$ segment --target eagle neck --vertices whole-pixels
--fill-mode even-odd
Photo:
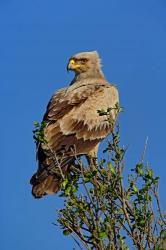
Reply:
[[[105,79],[103,72],[102,73],[101,69],[96,69],[94,70],[88,71],[79,73],[75,73],[75,77],[74,78],[70,84],[71,85],[75,83],[76,82],[80,82],[84,81],[87,82],[87,79],[91,81],[94,79],[106,80]]]

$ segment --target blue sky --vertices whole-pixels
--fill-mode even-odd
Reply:
[[[166,125],[166,76],[165,72],[166,62],[166,0],[160,0],[105,0],[85,1],[73,0],[69,1],[41,0],[0,0],[0,65],[1,121],[0,125],[1,129],[1,207],[0,220],[2,224],[0,228],[1,242],[1,250],[8,250],[12,249],[23,250],[72,249],[73,243],[71,239],[64,237],[59,229],[51,224],[56,221],[56,210],[62,206],[61,199],[56,196],[50,196],[40,200],[32,199],[29,178],[36,169],[35,156],[35,147],[32,138],[33,121],[41,119],[48,101],[53,92],[57,89],[66,86],[71,80],[74,75],[66,73],[66,64],[69,57],[77,52],[97,50],[102,57],[103,69],[107,79],[117,85],[120,93],[121,105],[125,108],[125,112],[121,114],[120,122],[123,145],[130,145],[126,157],[126,165],[127,169],[131,168],[141,157],[146,137],[148,136],[149,140],[146,159],[154,169],[155,173],[161,177],[160,185],[161,206],[166,209],[166,201],[165,196],[166,184],[165,180],[166,172],[166,135],[165,131]]]

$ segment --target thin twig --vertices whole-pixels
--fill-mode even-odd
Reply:
[[[144,161],[145,156],[147,149],[148,141],[148,137],[146,137],[144,148],[141,158],[141,163],[145,162]]]
[[[71,235],[71,236],[78,246],[80,250],[84,250],[83,249],[80,245],[78,241],[75,239],[73,235]]]
[[[53,151],[50,147],[49,144],[48,147],[52,155],[55,165],[57,165],[61,175],[61,176],[64,181],[65,178],[63,173],[62,170],[59,160],[56,155],[54,151],[53,153]]]
[[[155,191],[153,191],[157,202],[158,210],[160,214],[161,219],[164,224],[165,225],[166,225],[166,221],[164,219],[164,215],[163,217],[162,211],[160,205],[159,196],[158,198],[158,193]]]
[[[80,235],[76,232],[74,230],[70,225],[67,225],[68,229],[71,230],[74,235],[78,238],[79,238],[83,245],[89,250],[91,250],[86,242],[86,241],[83,236],[84,235]]]

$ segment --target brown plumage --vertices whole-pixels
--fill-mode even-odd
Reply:
[[[115,110],[112,110],[111,115],[112,123],[108,122],[108,118],[105,116],[99,116],[97,111],[102,109],[113,108],[119,102],[118,93],[116,87],[108,83],[105,79],[101,70],[100,59],[97,52],[82,52],[70,58],[66,69],[75,71],[75,76],[69,87],[58,90],[52,97],[47,107],[47,109],[43,119],[47,124],[44,131],[48,144],[39,143],[37,152],[37,156],[39,165],[37,173],[33,175],[30,182],[32,185],[32,193],[36,198],[40,198],[45,195],[55,193],[60,189],[61,175],[59,169],[60,167],[63,174],[68,171],[71,164],[74,164],[75,156],[85,155],[88,157],[96,157],[99,144],[112,130],[117,115]],[[58,171],[52,172],[56,169],[57,167]]]

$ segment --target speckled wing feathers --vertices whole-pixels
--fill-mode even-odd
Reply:
[[[117,89],[103,80],[101,82],[94,80],[88,84],[76,83],[67,88],[61,89],[54,94],[49,103],[43,120],[47,121],[47,125],[44,132],[48,141],[48,145],[40,144],[38,154],[39,168],[37,174],[33,176],[32,184],[34,185],[32,193],[33,192],[34,196],[39,197],[47,193],[59,191],[59,182],[57,177],[46,177],[46,179],[40,183],[40,175],[53,163],[52,160],[47,157],[46,151],[48,146],[58,157],[61,157],[63,151],[64,162],[72,162],[75,155],[95,155],[97,152],[98,145],[102,139],[106,137],[111,131],[112,127],[108,121],[106,116],[99,116],[97,110],[113,108],[117,102],[119,102]],[[116,118],[116,112],[112,110],[111,118],[114,122]],[[52,186],[50,185],[52,180]],[[45,188],[43,183],[45,183]]]
[[[106,83],[104,85],[94,84],[84,86],[70,90],[70,88],[61,90],[53,96],[45,116],[45,120],[49,123],[45,130],[45,134],[49,142],[50,147],[52,147],[53,151],[56,152],[60,150],[62,146],[66,146],[67,148],[74,144],[76,148],[78,154],[88,154],[89,146],[87,149],[87,144],[91,144],[93,148],[93,141],[99,141],[104,138],[110,133],[112,128],[107,120],[107,116],[99,116],[97,110],[106,109],[110,107],[115,107],[115,105],[118,101],[118,93],[115,87]],[[112,120],[115,120],[115,111],[112,111]],[[80,145],[79,140],[81,140],[81,148],[77,146]]]

